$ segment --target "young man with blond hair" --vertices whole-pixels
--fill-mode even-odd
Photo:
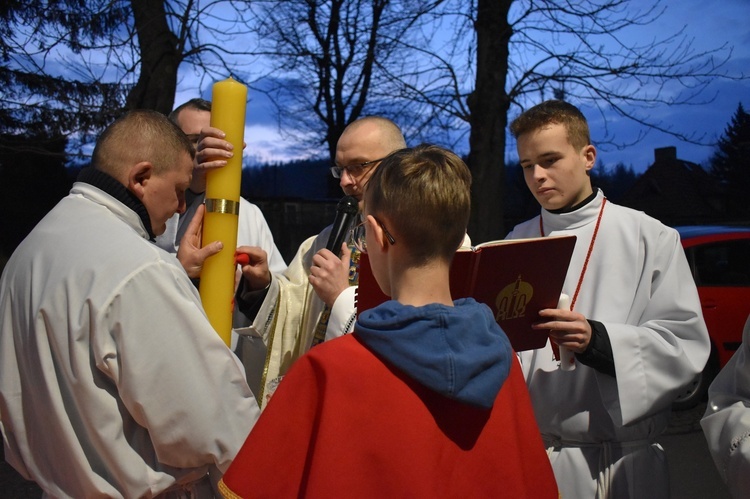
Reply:
[[[525,111],[511,124],[526,184],[541,206],[540,215],[515,227],[507,238],[571,235],[578,237],[562,292],[572,298],[570,310],[561,308],[540,310],[537,328],[549,331],[550,342],[542,349],[519,353],[536,415],[563,498],[669,497],[668,469],[663,449],[655,440],[667,426],[671,404],[681,389],[703,369],[711,348],[696,288],[677,231],[642,213],[609,202],[602,191],[592,187],[589,174],[596,161],[596,148],[591,144],[587,120],[574,105],[552,99]],[[557,348],[571,352],[572,364],[562,365],[553,352]]]
[[[454,254],[462,243],[468,221],[471,177],[467,167],[454,153],[437,147],[424,145],[396,152],[384,159],[367,184],[364,197],[364,237],[356,245],[367,253],[379,287],[393,299],[360,314],[352,334],[323,343],[299,359],[287,374],[219,486],[226,497],[396,497],[471,497],[558,498],[556,483],[536,425],[520,367],[507,338],[488,307],[469,298],[453,301],[449,291],[449,269]]]

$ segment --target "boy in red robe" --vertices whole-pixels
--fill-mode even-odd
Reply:
[[[448,150],[424,145],[395,152],[382,162],[369,181],[364,195],[365,237],[358,245],[367,252],[377,284],[392,300],[361,314],[352,334],[318,345],[296,362],[281,383],[219,486],[225,497],[469,497],[558,498],[556,483],[540,436],[520,367],[506,335],[497,325],[489,308],[470,299],[452,300],[449,288],[449,269],[452,257],[464,238],[470,211],[470,173],[462,160]]]

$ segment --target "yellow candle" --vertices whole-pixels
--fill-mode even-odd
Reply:
[[[225,139],[233,145],[234,156],[228,159],[226,166],[208,171],[207,175],[206,202],[206,211],[203,227],[202,240],[204,244],[219,240],[223,242],[223,249],[217,254],[207,259],[203,266],[200,282],[200,294],[203,306],[211,324],[226,344],[230,345],[231,337],[235,271],[234,255],[237,244],[237,232],[246,106],[247,100],[247,87],[231,78],[213,84],[212,96],[211,126],[222,130],[226,135]]]

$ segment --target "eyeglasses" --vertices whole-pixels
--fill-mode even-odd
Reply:
[[[365,224],[366,220],[357,224],[350,229],[349,240],[353,242],[354,247],[362,253],[367,253],[366,236]],[[394,245],[396,241],[380,220],[375,219],[384,232],[389,244]]]
[[[330,170],[333,177],[338,179],[342,177],[345,170],[351,178],[356,178],[362,175],[366,169],[372,165],[381,161],[386,158],[381,158],[374,160],[368,161],[353,165],[343,167],[335,166],[330,167]]]

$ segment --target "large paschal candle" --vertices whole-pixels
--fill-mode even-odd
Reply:
[[[233,145],[234,157],[227,159],[227,166],[207,171],[206,202],[206,210],[203,226],[202,239],[203,245],[218,240],[223,242],[223,248],[219,253],[208,258],[204,263],[201,274],[199,287],[202,303],[211,324],[226,344],[230,344],[231,338],[233,303],[236,264],[234,258],[237,241],[237,234],[244,134],[247,97],[247,87],[231,78],[213,84],[212,96],[211,126],[220,129],[226,134],[225,139]]]

